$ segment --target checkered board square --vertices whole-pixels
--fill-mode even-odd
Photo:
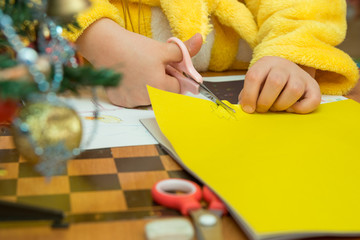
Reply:
[[[50,179],[46,179],[34,170],[34,166],[23,159],[14,148],[9,130],[3,127],[0,131],[0,200],[16,202],[33,206],[38,206],[63,211],[67,217],[69,223],[89,221],[125,220],[161,216],[178,216],[179,212],[157,205],[152,199],[150,190],[154,183],[160,180],[170,178],[183,178],[197,181],[188,174],[168,155],[157,145],[112,148],[89,150],[82,153],[79,157],[68,162],[66,171],[60,175],[54,176]]]
[[[153,202],[150,190],[154,183],[160,180],[168,178],[183,178],[198,182],[187,173],[168,155],[157,145],[89,150],[84,152],[77,158],[69,161],[65,172],[61,175],[52,177],[50,181],[35,171],[33,166],[20,157],[14,147],[9,129],[5,127],[0,127],[0,200],[15,202],[64,211],[66,213],[68,222],[101,221],[126,219],[135,219],[158,216],[179,216],[178,212],[160,206]],[[228,82],[204,82],[209,89],[221,99],[225,99],[232,103],[237,103],[237,97],[243,85],[243,81],[232,81]]]

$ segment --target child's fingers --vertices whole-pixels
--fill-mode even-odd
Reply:
[[[246,75],[245,78],[244,86],[241,93],[241,99],[239,99],[241,106],[243,110],[244,111],[248,113],[252,113],[255,111],[258,98],[261,88],[267,76],[270,69],[270,66],[254,64],[249,70]]]
[[[290,112],[300,113],[302,114],[309,113],[315,110],[319,105],[321,101],[321,95],[320,90],[318,85],[315,82],[312,84],[306,89],[304,97],[289,108],[285,111]]]
[[[110,102],[115,105],[124,107],[128,108],[132,108],[140,106],[145,106],[150,105],[150,100],[146,88],[142,89],[138,89],[134,91],[130,89],[121,88],[117,87],[119,88],[110,88],[106,89],[107,95]]]
[[[281,71],[272,70],[268,75],[260,94],[260,95],[257,101],[256,110],[258,112],[267,112],[277,99],[280,94],[283,90],[287,83],[289,79],[289,75],[285,72]]]
[[[202,35],[199,33],[197,33],[188,40],[184,42],[184,43],[188,50],[191,57],[196,55],[200,50],[203,42]]]
[[[163,74],[160,79],[158,77],[156,81],[152,81],[150,85],[155,88],[167,91],[176,93],[180,93],[180,85],[179,80],[171,75],[167,74],[166,69],[165,70],[164,76]]]
[[[180,48],[174,43],[166,43],[165,60],[164,58],[165,63],[174,62],[178,62],[182,60],[182,54]],[[200,50],[203,42],[201,34],[197,33],[193,37],[186,41],[184,43],[187,48],[191,57],[197,54]]]
[[[305,91],[305,86],[304,82],[297,81],[293,81],[290,79],[287,83],[284,89],[271,108],[272,111],[283,111],[287,109],[297,102],[303,95]]]
[[[166,74],[165,76],[165,80],[162,84],[162,85],[161,89],[171,92],[176,93],[180,93],[180,84],[178,80],[176,78]]]
[[[182,53],[180,49],[177,44],[170,42],[172,43],[166,43],[165,46],[164,56],[163,60],[164,64],[167,64],[173,62],[180,62],[182,59]]]
[[[109,100],[112,104],[124,107],[131,108],[142,106],[150,105],[150,99],[147,90],[146,86],[139,88],[128,88],[120,87],[108,88],[106,89],[107,95]],[[150,84],[153,87],[167,91],[178,93],[180,92],[180,85],[177,79],[169,75],[165,74],[161,81],[155,81]]]

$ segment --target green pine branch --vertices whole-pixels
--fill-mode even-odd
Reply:
[[[29,40],[32,44],[36,46],[37,27],[40,21],[44,20],[43,17],[43,10],[40,5],[35,4],[29,0],[0,0],[0,7],[4,14],[10,15],[13,21],[13,25],[19,35]],[[84,86],[102,86],[109,87],[118,85],[122,75],[111,70],[107,69],[95,69],[89,65],[74,68],[64,65],[64,77],[59,92],[71,91],[76,94],[80,88]],[[0,98],[4,99],[8,98],[19,99],[24,98],[28,95],[33,93],[38,92],[37,85],[32,81],[30,76],[24,76],[24,79],[13,79],[7,81],[6,79],[0,79]],[[9,42],[0,31],[0,70],[13,67],[19,64],[12,56]],[[64,24],[61,26],[71,31],[80,27],[76,21],[69,24],[60,22],[56,24]],[[51,73],[49,78],[53,77]],[[51,82],[51,78],[47,81]]]
[[[4,82],[0,82],[0,99],[14,99],[18,100],[24,98],[24,96],[28,96],[29,94],[37,92],[37,87],[35,83],[26,81],[2,81]]]
[[[96,87],[96,86],[113,87],[118,85],[121,79],[122,75],[113,71],[109,69],[95,69],[90,66],[83,66],[78,68],[64,67],[64,78],[61,84],[59,92],[62,93],[68,91],[70,91],[76,94],[79,92],[79,89],[85,86]],[[28,79],[19,79],[11,81],[0,81],[0,99],[6,99],[10,98],[13,99],[24,99],[31,94],[40,92],[39,91],[36,84]]]
[[[2,69],[16,66],[17,64],[17,62],[13,59],[11,57],[8,53],[2,53],[0,56],[0,69]]]
[[[68,67],[64,66],[64,78],[61,85],[60,92],[65,92],[63,91],[69,90],[77,94],[79,88],[82,86],[98,86],[113,87],[118,85],[122,77],[122,75],[110,69],[94,69],[91,65],[86,65],[76,68]]]

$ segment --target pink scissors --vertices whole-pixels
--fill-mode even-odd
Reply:
[[[167,42],[173,42],[178,45],[181,50],[183,57],[180,62],[176,62],[169,64],[166,68],[167,73],[178,79],[180,85],[181,93],[183,94],[189,91],[194,94],[202,94],[218,105],[220,105],[231,112],[235,112],[235,110],[229,106],[224,103],[215,95],[203,84],[203,80],[201,75],[196,71],[192,63],[190,55],[186,47],[182,41],[175,37],[171,37],[173,38],[169,38]]]
[[[190,214],[190,215],[194,221],[195,228],[197,233],[197,239],[202,240],[219,240],[223,239],[222,234],[220,217],[227,213],[226,207],[220,200],[208,187],[204,186],[202,190],[199,185],[191,181],[183,179],[167,179],[157,182],[152,189],[152,196],[155,202],[167,207],[180,210],[181,214],[186,216]],[[200,202],[203,197],[209,204],[207,210],[203,209]],[[180,191],[184,194],[175,194]],[[169,193],[174,191],[175,193]]]

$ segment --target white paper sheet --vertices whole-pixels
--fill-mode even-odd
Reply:
[[[127,146],[145,145],[156,144],[158,143],[144,127],[139,120],[145,118],[150,118],[155,116],[152,110],[126,109],[103,102],[98,102],[97,104],[99,111],[99,121],[94,121],[95,104],[91,99],[69,98],[64,99],[64,101],[76,110],[80,117],[83,124],[83,136],[82,144],[84,149],[92,149]]]

